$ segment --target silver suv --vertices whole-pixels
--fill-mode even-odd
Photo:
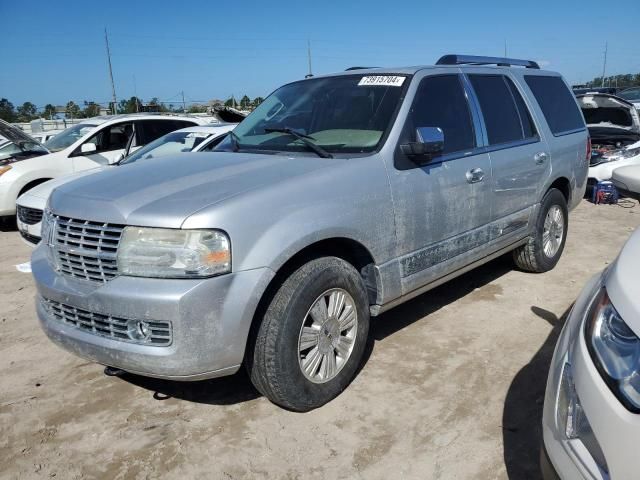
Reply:
[[[128,165],[78,179],[53,190],[45,215],[42,243],[33,253],[32,270],[38,287],[37,312],[46,334],[61,347],[99,363],[141,375],[180,380],[194,380],[232,374],[244,364],[256,388],[277,405],[303,412],[328,402],[346,388],[360,367],[372,317],[511,250],[517,267],[538,273],[553,269],[562,253],[568,227],[568,213],[583,197],[588,167],[589,140],[583,117],[570,90],[559,74],[540,70],[535,62],[512,59],[447,55],[432,66],[390,69],[358,69],[294,82],[277,89],[211,153],[192,153],[187,163],[171,157]]]

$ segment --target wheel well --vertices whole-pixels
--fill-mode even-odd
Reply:
[[[253,343],[261,323],[261,319],[280,286],[294,271],[309,261],[326,256],[332,256],[340,258],[351,264],[359,271],[368,294],[370,304],[375,303],[377,297],[378,285],[374,268],[374,259],[368,250],[359,242],[346,238],[332,238],[319,241],[304,248],[291,257],[279,268],[274,277],[270,282],[262,296],[255,311],[250,329],[245,355],[253,355]]]
[[[571,195],[571,190],[570,183],[568,179],[564,177],[557,178],[550,186],[549,190],[553,188],[558,189],[564,196],[568,204],[570,203]]]
[[[20,191],[18,195],[19,196],[31,189],[42,183],[46,182],[47,181],[52,179],[50,178],[44,178],[40,179],[34,180],[26,184]]]

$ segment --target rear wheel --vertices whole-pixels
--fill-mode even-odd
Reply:
[[[514,250],[513,257],[517,266],[523,270],[541,273],[553,269],[561,257],[565,244],[568,227],[568,211],[566,199],[558,189],[550,189],[543,198],[536,221],[534,231],[526,244]]]
[[[258,390],[276,404],[295,411],[307,411],[325,404],[343,391],[355,376],[363,356],[368,335],[369,317],[367,294],[360,275],[352,265],[337,257],[324,257],[307,263],[294,272],[278,290],[267,308],[247,359],[247,367],[252,381]]]

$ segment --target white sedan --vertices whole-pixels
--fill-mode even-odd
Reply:
[[[22,237],[30,246],[35,246],[41,239],[41,222],[43,213],[48,197],[55,188],[74,179],[100,171],[104,169],[182,152],[195,152],[210,151],[225,138],[227,133],[233,129],[237,124],[231,123],[219,123],[202,126],[187,127],[167,134],[150,143],[114,165],[87,170],[74,174],[60,177],[41,184],[33,188],[19,197],[16,203],[17,209],[17,224]]]
[[[637,454],[640,441],[640,313],[639,283],[637,273],[640,268],[640,228],[632,235],[614,263],[589,281],[574,305],[560,335],[551,364],[544,403],[543,424],[543,448],[541,458],[541,466],[545,478],[580,479],[639,479]]]

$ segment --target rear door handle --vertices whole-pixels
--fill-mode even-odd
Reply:
[[[480,168],[475,168],[466,172],[466,178],[468,183],[475,183],[480,182],[483,180],[484,176],[484,171]]]
[[[543,164],[548,158],[548,156],[546,152],[539,152],[534,155],[534,159],[536,164],[539,165]]]

